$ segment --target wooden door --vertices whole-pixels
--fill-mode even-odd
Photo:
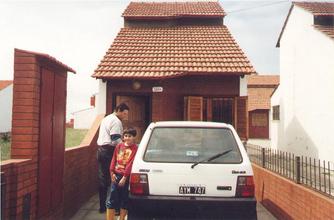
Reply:
[[[60,207],[63,200],[63,180],[64,158],[65,127],[66,97],[66,74],[62,75],[58,74],[46,69],[42,69],[41,76],[41,87],[40,126],[39,156],[38,185],[38,207],[37,214],[40,219],[54,210]]]
[[[53,131],[53,105],[54,79],[54,75],[50,70],[43,69],[41,76],[41,95],[40,100],[41,104],[40,121],[40,129],[39,156],[38,195],[38,215],[39,217],[43,216],[48,213],[51,208],[51,192],[52,176],[51,172],[52,168],[52,153]]]
[[[136,140],[138,144],[139,143],[150,121],[149,100],[150,99],[146,96],[117,96],[116,99],[116,106],[122,102],[126,103],[129,107],[130,108],[128,120],[124,121],[123,124],[124,129],[128,127],[132,127],[136,129],[137,131],[137,136]]]
[[[54,104],[53,108],[54,110],[53,132],[52,153],[52,186],[51,184],[52,192],[51,207],[53,210],[61,204],[63,200],[63,178],[64,164],[65,142],[65,126],[66,120],[65,116],[66,108],[66,86],[67,78],[66,74],[55,74]]]
[[[248,139],[248,97],[246,96],[244,97],[236,97],[235,100],[235,106],[234,110],[235,112],[234,117],[235,115],[234,126],[238,134],[241,139],[246,140]]]

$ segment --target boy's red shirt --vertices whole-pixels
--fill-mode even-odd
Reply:
[[[135,144],[129,145],[131,146],[127,146],[122,142],[115,147],[115,149],[111,163],[110,168],[110,173],[115,173],[120,174],[126,177],[130,175],[133,162],[135,155],[137,151],[137,145]]]

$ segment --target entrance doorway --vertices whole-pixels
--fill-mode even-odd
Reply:
[[[150,104],[150,100],[149,96],[125,96],[117,95],[115,100],[117,100],[113,109],[119,104],[123,102],[127,104],[130,108],[128,120],[124,121],[123,124],[124,129],[128,127],[132,127],[136,129],[137,133],[136,142],[139,143],[145,131],[151,120]]]

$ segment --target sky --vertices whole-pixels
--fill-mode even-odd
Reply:
[[[91,76],[113,41],[123,24],[123,19],[121,15],[130,1],[126,0],[66,0],[21,0],[17,1],[1,0],[0,5],[0,80],[8,80],[13,79],[13,68],[14,48],[28,50],[47,54],[76,70],[77,74],[68,73],[67,100],[67,121],[72,117],[70,113],[90,107],[90,96],[98,92],[97,80]],[[259,74],[279,74],[279,48],[276,48],[276,43],[292,2],[288,0],[261,1],[245,0],[220,0],[221,5],[227,13],[224,22],[241,48],[245,53]]]

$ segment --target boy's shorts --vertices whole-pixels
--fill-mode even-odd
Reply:
[[[116,181],[115,183],[111,183],[110,189],[109,189],[106,203],[106,207],[109,209],[126,209],[128,208],[129,192],[128,190],[129,186],[129,179],[127,179],[125,185],[121,187],[118,186],[119,181],[120,181],[123,176],[123,175],[115,173],[116,177]]]

